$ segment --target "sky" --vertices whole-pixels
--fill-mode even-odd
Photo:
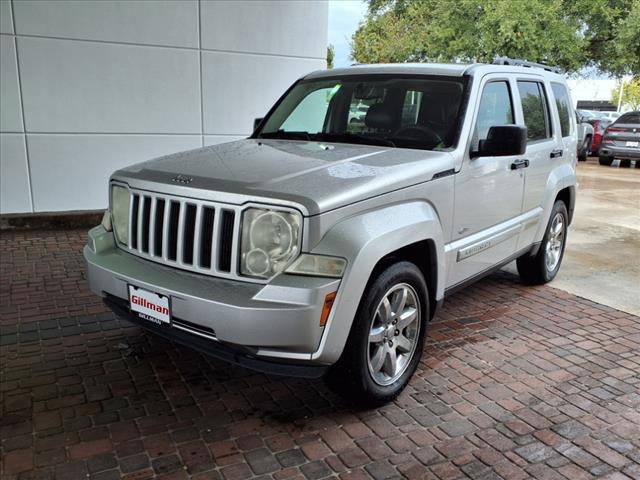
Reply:
[[[329,0],[328,37],[329,44],[333,45],[335,50],[334,67],[343,67],[351,65],[354,61],[349,59],[351,37],[356,30],[360,21],[364,18],[367,8],[367,4],[362,0]]]

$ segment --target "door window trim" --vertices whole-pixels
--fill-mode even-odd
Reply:
[[[483,84],[480,92],[478,96],[478,105],[475,114],[474,122],[472,125],[472,129],[471,133],[472,141],[476,134],[477,128],[477,123],[480,112],[479,108],[482,103],[482,98],[484,93],[486,89],[490,84],[497,83],[503,83],[506,85],[510,103],[511,109],[512,121],[513,123],[505,125],[517,125],[516,111],[515,112],[513,95],[511,91],[511,82],[507,79],[503,80],[497,79],[491,79]],[[480,139],[478,137],[478,142]]]
[[[479,113],[479,109],[481,101],[481,97],[485,87],[489,83],[502,81],[507,83],[509,90],[509,94],[512,105],[512,109],[515,125],[519,125],[519,120],[522,112],[516,108],[514,93],[513,75],[501,73],[490,73],[483,76],[479,79],[479,83],[474,105],[467,104],[467,113],[469,108],[473,108],[473,113],[466,140],[466,144],[463,157],[456,171],[459,171],[465,161],[471,159],[472,145],[474,138],[475,127]],[[473,86],[468,90],[473,95]]]

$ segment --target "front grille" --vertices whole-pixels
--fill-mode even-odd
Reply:
[[[240,215],[238,209],[233,206],[130,189],[131,198],[130,206],[129,243],[125,247],[132,253],[156,262],[196,272],[225,277],[237,277],[237,251]]]

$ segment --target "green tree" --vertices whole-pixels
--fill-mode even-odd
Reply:
[[[625,82],[622,95],[622,105],[629,106],[632,110],[636,110],[640,109],[640,77],[636,77],[629,82]],[[611,92],[611,103],[617,106],[620,98],[620,84]]]
[[[592,67],[617,75],[640,72],[640,0],[369,0],[368,14],[352,38],[352,59],[362,63],[422,61],[435,61],[490,62],[497,56],[505,56],[549,63],[573,72],[585,67]]]
[[[334,47],[331,43],[327,47],[327,53],[326,57],[327,69],[333,69],[334,65],[335,52]]]

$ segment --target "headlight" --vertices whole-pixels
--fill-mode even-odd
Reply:
[[[310,254],[302,254],[298,259],[294,261],[292,265],[286,269],[286,273],[301,275],[315,276],[335,278],[342,278],[347,261],[344,258]]]
[[[301,220],[299,214],[285,211],[251,208],[244,211],[242,219],[241,275],[263,278],[268,278],[282,271],[299,252],[299,239]]]
[[[117,241],[122,244],[128,244],[129,209],[130,197],[128,189],[124,187],[113,184],[111,192],[111,217],[112,225]]]

